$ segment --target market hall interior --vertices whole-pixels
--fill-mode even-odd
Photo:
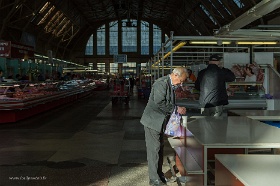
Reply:
[[[110,96],[108,91],[95,91],[89,96],[54,109],[15,123],[0,125],[0,185],[6,186],[13,185],[35,185],[46,186],[53,185],[84,186],[88,185],[101,186],[122,186],[127,185],[140,186],[144,186],[148,185],[148,176],[144,130],[139,121],[147,102],[147,99],[139,99],[135,93],[131,97],[128,105],[121,103],[112,105]],[[175,154],[166,139],[165,150],[165,156],[173,156]],[[165,173],[170,175],[170,168],[165,157],[164,162],[163,169]],[[177,182],[171,182],[167,185],[177,185]]]

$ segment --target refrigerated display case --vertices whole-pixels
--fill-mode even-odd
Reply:
[[[226,85],[227,90],[229,99],[228,98],[229,104],[224,107],[226,109],[266,109],[267,105],[264,88],[262,82],[227,82]],[[183,84],[183,86],[179,88],[175,91],[176,95],[176,104],[179,106],[184,106],[190,109],[200,109],[201,107],[199,103],[199,92],[194,87],[194,83],[186,83],[188,84]]]
[[[4,83],[0,83],[0,111],[1,115],[0,119],[0,123],[9,123],[17,121],[34,115],[51,109],[58,106],[74,101],[80,98],[91,94],[95,87],[95,83],[91,80],[74,80],[65,82],[61,81],[53,82],[28,82],[20,83],[22,82]]]

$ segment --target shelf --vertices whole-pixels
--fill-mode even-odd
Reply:
[[[188,174],[203,174],[203,171],[201,167],[196,160],[189,151],[187,147],[183,146],[179,147],[174,147],[174,149],[180,160]]]

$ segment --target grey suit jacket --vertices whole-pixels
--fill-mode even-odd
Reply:
[[[140,121],[143,125],[147,127],[155,130],[159,132],[161,132],[162,127],[165,117],[173,112],[175,105],[175,99],[174,92],[172,88],[171,81],[169,75],[167,75],[156,80],[153,85],[151,91],[149,99]]]

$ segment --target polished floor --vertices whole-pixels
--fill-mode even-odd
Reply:
[[[148,186],[148,180],[146,152],[143,127],[139,121],[146,103],[145,99],[138,99],[136,93],[132,96],[129,104],[119,103],[112,105],[108,91],[95,91],[91,96],[79,100],[75,102],[19,122],[7,125],[1,124],[0,129],[0,186],[51,186],[65,186]],[[165,156],[173,156],[173,151],[166,140]],[[170,175],[170,169],[165,157],[164,167],[163,168],[165,173]],[[174,182],[169,182],[169,186],[178,185]]]

